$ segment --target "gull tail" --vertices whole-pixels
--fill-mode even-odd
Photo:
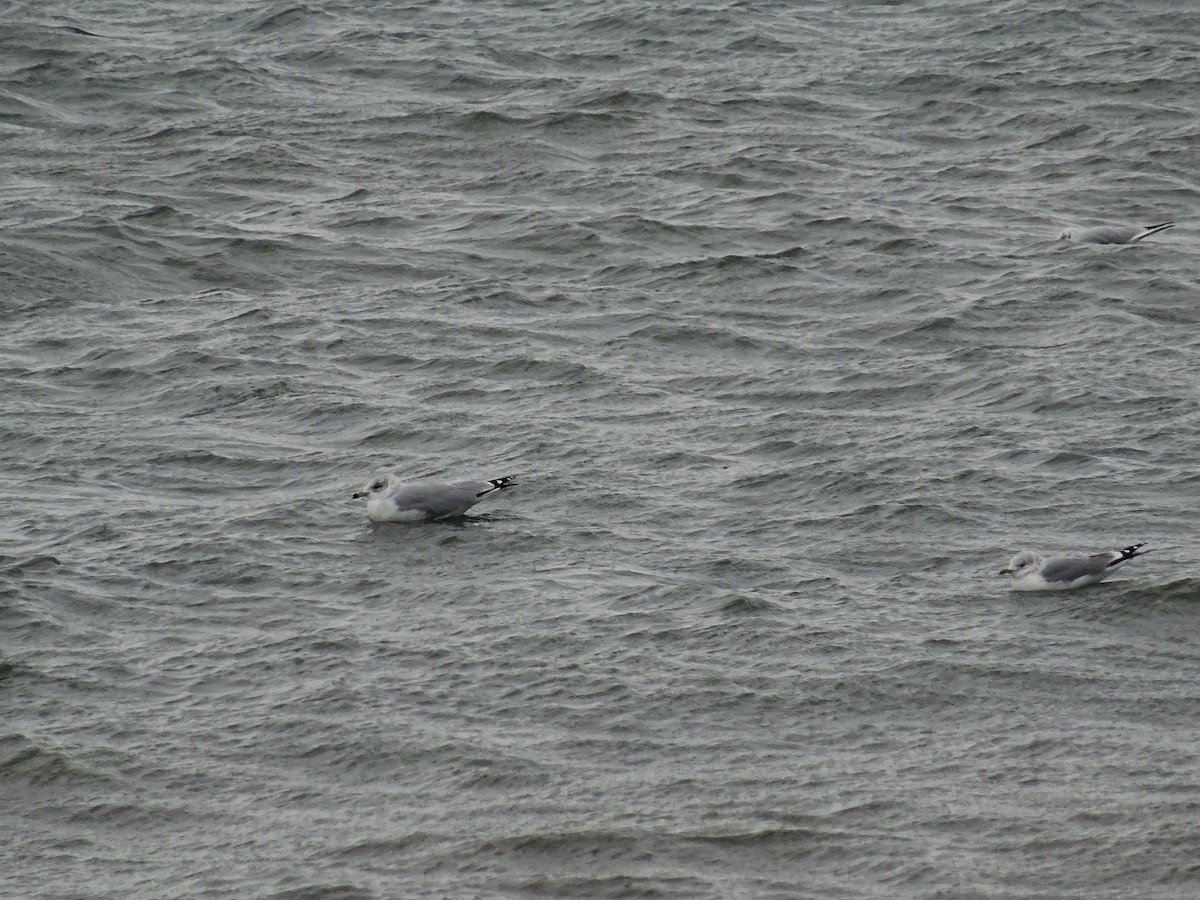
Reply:
[[[1145,226],[1142,232],[1130,239],[1130,243],[1136,242],[1152,235],[1168,229],[1174,227],[1174,222],[1168,222],[1155,225]]]
[[[1141,548],[1148,546],[1146,542],[1141,542],[1122,549],[1111,551],[1111,553],[1116,554],[1112,560],[1108,562],[1106,567],[1111,568],[1119,565],[1133,558],[1152,552],[1152,550],[1142,550]]]
[[[486,484],[490,486],[477,493],[475,497],[482,497],[494,491],[514,487],[516,486],[515,476],[506,476],[500,478],[487,480]]]

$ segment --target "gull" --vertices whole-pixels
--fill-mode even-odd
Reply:
[[[396,474],[379,475],[363,489],[352,494],[353,499],[367,498],[367,512],[370,519],[377,522],[423,522],[460,516],[490,493],[516,486],[515,475],[486,480],[469,480],[451,483],[429,481],[404,484]]]
[[[1026,551],[1017,554],[999,574],[1010,576],[1011,587],[1015,590],[1037,590],[1072,589],[1100,582],[1113,572],[1117,567],[1129,560],[1153,551],[1141,549],[1147,544],[1143,541],[1118,550],[1113,550],[1083,557],[1059,558],[1046,559],[1037,553]]]
[[[1065,228],[1059,235],[1059,239],[1102,244],[1130,244],[1138,242],[1147,237],[1173,227],[1175,223],[1168,222],[1144,227],[1124,225],[1106,225],[1089,228]]]

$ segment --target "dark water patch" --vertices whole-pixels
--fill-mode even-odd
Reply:
[[[33,790],[41,792],[51,789],[68,791],[88,787],[99,789],[119,783],[112,775],[95,766],[88,764],[84,759],[53,743],[18,733],[0,734],[0,775],[13,790]]]
[[[766,611],[779,611],[787,608],[777,600],[762,596],[737,596],[730,598],[719,606],[722,612],[734,615],[743,614],[754,614]]]
[[[615,874],[607,876],[599,875],[592,877],[540,875],[527,881],[515,881],[511,887],[514,891],[527,896],[560,898],[577,897],[618,898],[688,898],[705,895],[713,889],[712,883],[699,877],[657,873],[652,876],[640,877],[635,875]]]
[[[282,888],[263,895],[271,900],[376,900],[380,895],[375,889],[351,883],[334,881],[322,882],[293,877],[285,880],[296,881],[303,880],[305,884],[292,888]]]

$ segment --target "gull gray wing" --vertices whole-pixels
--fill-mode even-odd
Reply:
[[[1103,244],[1122,244],[1129,243],[1144,230],[1139,227],[1115,225],[1106,225],[1079,230],[1076,234],[1076,239],[1083,242]]]
[[[432,482],[423,482],[403,486],[390,499],[399,511],[421,511],[430,519],[462,514],[477,501],[476,492],[472,488],[478,482],[464,482],[456,484],[448,484]]]
[[[1060,237],[1081,242],[1101,244],[1126,244],[1139,242],[1145,238],[1173,227],[1174,223],[1167,222],[1144,227],[1112,224],[1086,228],[1067,228],[1061,232]]]
[[[1112,559],[1112,553],[1103,553],[1087,557],[1054,559],[1047,562],[1041,573],[1046,582],[1051,583],[1057,582],[1064,583],[1069,583],[1083,577],[1100,578],[1105,575]]]
[[[399,509],[422,509],[430,519],[444,518],[462,515],[486,496],[494,492],[515,486],[515,476],[507,476],[484,481],[475,480],[463,481],[450,484],[430,482],[413,484],[397,492],[394,501]]]
[[[1106,577],[1114,568],[1131,559],[1153,551],[1141,549],[1147,546],[1145,542],[1140,542],[1118,550],[1114,550],[1079,558],[1061,558],[1048,561],[1040,574],[1047,583],[1069,583],[1084,577],[1099,581]]]

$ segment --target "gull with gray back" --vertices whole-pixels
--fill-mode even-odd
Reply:
[[[1174,223],[1168,222],[1150,226],[1108,225],[1086,228],[1066,228],[1060,232],[1059,239],[1089,243],[1108,244],[1129,244],[1136,243],[1150,236],[1174,227]]]
[[[509,476],[487,480],[470,480],[448,483],[429,481],[404,484],[396,474],[379,475],[363,489],[352,494],[353,499],[367,499],[367,513],[370,519],[377,522],[423,522],[460,516],[489,494],[516,486],[515,477]]]
[[[1124,548],[1081,557],[1045,558],[1038,553],[1023,551],[1014,556],[1007,567],[1000,570],[1000,574],[1009,576],[1012,590],[1056,590],[1077,588],[1097,583],[1105,579],[1118,567],[1129,560],[1153,551],[1141,549],[1147,546],[1144,541]]]

